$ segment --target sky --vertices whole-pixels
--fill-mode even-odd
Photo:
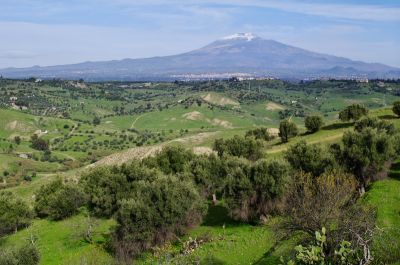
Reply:
[[[113,60],[127,58],[139,58],[177,54],[200,48],[219,38],[239,32],[250,32],[263,38],[274,40],[313,51],[335,55],[368,62],[376,62],[400,67],[400,0],[307,0],[303,1],[287,0],[221,0],[217,1],[201,0],[0,0],[0,68],[57,65],[92,61]]]

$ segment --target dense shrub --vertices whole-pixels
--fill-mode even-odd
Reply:
[[[35,245],[31,244],[28,244],[18,248],[8,249],[0,249],[0,265],[35,265],[39,264],[40,260],[40,255],[39,251]]]
[[[284,142],[288,142],[290,138],[295,137],[298,133],[298,129],[295,123],[292,122],[288,120],[285,120],[281,122],[279,128],[279,135],[283,143]]]
[[[326,149],[321,147],[318,145],[309,145],[304,141],[300,141],[300,142],[288,148],[285,154],[286,159],[294,169],[303,171],[307,173],[311,173],[313,176],[317,176],[336,167],[336,163],[335,159]]]
[[[19,228],[24,227],[30,224],[32,216],[32,212],[26,203],[20,199],[16,197],[13,193],[6,191],[0,191],[0,236],[12,232],[17,231]]]
[[[239,160],[232,160],[229,165],[229,170],[226,181],[224,196],[231,215],[235,219],[245,221],[257,221],[261,217],[269,214],[276,209],[276,204],[283,194],[285,186],[288,180],[289,172],[289,166],[285,163],[281,161],[258,160],[254,165],[250,165],[248,162]]]
[[[368,109],[362,105],[358,104],[354,104],[347,107],[339,113],[339,116],[340,120],[345,121],[349,121],[351,120],[355,121],[359,120],[362,116],[366,116],[368,113]]]
[[[268,128],[257,128],[255,129],[246,131],[245,137],[253,137],[258,140],[270,141],[270,140],[274,139],[274,136],[269,133]]]
[[[79,207],[83,206],[86,201],[85,195],[78,185],[74,184],[65,184],[60,178],[48,184],[43,186],[39,190],[35,195],[35,203],[34,207],[35,211],[39,217],[48,217],[55,220],[59,220],[71,216],[77,212]]]
[[[263,146],[262,142],[259,141],[252,138],[247,138],[235,135],[233,138],[225,140],[223,139],[217,139],[214,143],[214,149],[218,154],[221,157],[225,155],[230,155],[239,157],[243,157],[251,160],[255,160],[259,159],[263,157],[263,149],[262,151]]]
[[[149,181],[141,181],[133,187],[132,192],[125,198],[121,201],[120,206],[116,214],[116,218],[118,225],[114,234],[115,248],[117,255],[121,258],[136,256],[143,251],[150,249],[151,247],[161,245],[177,236],[181,235],[190,227],[199,224],[206,211],[206,205],[199,195],[191,181],[184,181],[172,176],[161,176]]]
[[[163,148],[156,156],[144,159],[144,164],[150,167],[156,168],[160,169],[163,173],[167,174],[171,174],[180,173],[184,172],[190,161],[194,156],[193,152],[185,149],[180,146],[170,146]]]
[[[393,123],[383,120],[378,119],[380,118],[374,117],[366,117],[362,119],[361,119],[355,123],[354,128],[357,132],[361,132],[366,128],[374,128],[378,130],[379,131],[383,131],[389,134],[393,134],[396,133],[396,129]]]
[[[38,137],[35,133],[34,135],[31,136],[31,138],[32,148],[43,151],[49,150],[49,143],[48,141]]]
[[[323,124],[323,121],[321,117],[319,116],[309,116],[305,118],[305,127],[306,127],[308,131],[313,133],[319,131]]]
[[[387,162],[394,158],[395,152],[394,145],[394,138],[386,133],[372,128],[367,128],[360,132],[353,132],[349,131],[344,134],[342,139],[343,143],[342,159],[344,164],[350,172],[352,172],[359,180],[363,187],[368,184],[369,181],[374,179],[377,177],[377,173],[383,170]]]
[[[400,101],[397,101],[393,103],[393,107],[392,109],[393,113],[397,115],[398,116],[400,116]]]
[[[154,169],[150,169],[144,166],[139,161],[135,161],[130,164],[126,165],[110,167],[103,167],[97,168],[83,175],[80,182],[85,192],[88,196],[88,206],[97,216],[108,217],[112,216],[118,210],[118,202],[128,197],[135,185],[137,185],[139,181],[149,181],[153,180],[159,176],[160,172]]]

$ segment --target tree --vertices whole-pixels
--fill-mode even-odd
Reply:
[[[235,135],[233,138],[224,140],[225,139],[219,139],[215,140],[213,149],[217,152],[220,157],[225,155],[229,155],[246,158],[250,160],[255,160],[259,159],[263,157],[263,146],[262,142],[253,138],[246,138],[241,136]]]
[[[21,140],[20,136],[15,136],[14,139],[15,142],[18,146],[21,142]]]
[[[307,142],[303,140],[288,148],[288,149],[285,153],[285,158],[295,170],[302,171],[310,173],[314,176],[318,176],[325,172],[329,171],[336,167],[335,157],[331,155],[328,151],[318,145],[310,145],[306,143]]]
[[[268,128],[257,128],[255,129],[246,131],[245,137],[253,137],[258,140],[270,141],[271,140],[275,137],[269,133]]]
[[[94,117],[92,124],[95,126],[99,125],[101,123],[101,119],[100,118],[96,116],[97,117]]]
[[[155,246],[158,246],[183,234],[188,228],[200,223],[207,209],[205,202],[202,200],[191,181],[184,181],[172,176],[161,176],[151,181],[143,181],[133,187],[133,192],[128,196],[120,201],[120,206],[116,214],[117,227],[113,236],[114,240],[114,246],[118,257],[122,259],[128,259],[137,255]]]
[[[397,114],[395,115],[400,116],[400,101],[397,101],[393,103],[393,107],[392,109],[394,114]]]
[[[319,116],[309,116],[305,118],[305,127],[306,127],[308,131],[313,133],[319,131],[323,124],[323,121],[321,117]]]
[[[280,200],[289,177],[289,168],[288,164],[282,161],[275,160],[269,161],[264,159],[257,161],[254,165],[250,165],[248,162],[236,159],[231,162],[226,179],[226,183],[224,193],[224,197],[228,207],[231,216],[237,220],[254,222],[276,210],[276,203]]]
[[[285,120],[281,121],[279,129],[279,135],[281,138],[282,142],[288,142],[289,139],[296,136],[298,133],[298,129],[296,125],[292,122],[288,120]]]
[[[129,164],[123,164],[122,166],[104,167],[97,168],[85,174],[81,178],[80,183],[88,197],[88,207],[96,216],[103,217],[111,217],[118,209],[118,202],[127,197],[132,191],[133,186],[140,181],[150,181],[161,175],[160,171],[156,169],[149,169],[138,161],[134,161]]]
[[[373,128],[367,128],[359,132],[354,132],[348,131],[344,133],[342,141],[343,143],[342,159],[344,164],[350,172],[352,172],[358,179],[361,185],[361,192],[364,192],[364,188],[369,182],[377,177],[378,172],[384,170],[385,163],[389,161],[393,158],[395,153],[394,144],[394,138],[386,133]]]
[[[374,128],[378,130],[378,131],[382,131],[392,135],[396,133],[396,129],[393,123],[383,120],[380,119],[376,117],[366,117],[359,120],[355,123],[354,128],[357,132],[361,132],[366,128]]]
[[[339,113],[339,119],[343,121],[343,122],[352,120],[355,121],[359,120],[362,116],[366,116],[368,113],[368,109],[362,105],[358,104],[353,104],[347,107]]]
[[[43,151],[49,150],[49,143],[48,141],[41,138],[39,138],[37,134],[35,134],[31,136],[31,138],[32,148]]]
[[[40,254],[38,249],[35,244],[31,243],[22,246],[18,248],[4,248],[0,249],[0,264],[3,265],[35,265],[39,264],[40,260]]]
[[[77,213],[79,207],[83,206],[85,204],[86,200],[85,196],[82,190],[75,184],[69,183],[65,183],[60,179],[56,179],[56,180],[46,185],[43,185],[35,195],[35,203],[34,207],[35,211],[39,217],[48,217],[54,220],[60,220],[73,215],[73,214]]]
[[[16,232],[19,228],[27,226],[30,224],[32,216],[32,212],[26,203],[20,199],[16,197],[13,193],[6,191],[0,191],[0,236],[14,231]]]

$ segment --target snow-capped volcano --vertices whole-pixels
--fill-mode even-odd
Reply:
[[[233,35],[217,40],[201,48],[186,53],[170,56],[139,59],[129,59],[99,62],[87,62],[78,64],[41,67],[0,69],[0,73],[3,77],[18,78],[36,77],[41,78],[55,78],[96,80],[127,80],[131,81],[144,80],[173,80],[182,76],[189,76],[193,75],[204,76],[232,73],[238,73],[256,76],[272,76],[280,78],[300,79],[312,77],[328,77],[339,78],[357,76],[373,78],[400,78],[400,69],[377,63],[366,63],[329,55],[317,53],[281,43],[273,40],[267,40],[250,33],[238,33]]]
[[[222,38],[222,40],[245,40],[250,41],[254,39],[259,38],[258,36],[257,36],[252,33],[238,33],[228,36]]]

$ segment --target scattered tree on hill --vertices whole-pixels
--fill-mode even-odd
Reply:
[[[41,138],[39,138],[37,134],[35,134],[31,136],[31,138],[32,148],[43,151],[49,150],[49,143],[48,141]]]
[[[392,135],[396,133],[396,129],[393,123],[383,120],[380,119],[376,117],[366,117],[361,119],[355,123],[354,128],[357,132],[361,132],[366,128],[374,128],[378,130],[378,131],[382,131]]]
[[[155,246],[161,245],[185,233],[188,228],[200,223],[207,209],[206,205],[199,195],[191,181],[184,181],[172,176],[161,176],[149,181],[142,181],[136,185],[132,186],[132,192],[120,201],[120,205],[116,215],[116,220],[118,225],[114,234],[114,245],[117,256],[121,259],[129,261],[129,259]]]
[[[288,120],[285,120],[281,121],[279,129],[279,135],[283,143],[284,142],[288,142],[290,138],[295,137],[298,133],[298,129],[295,123],[292,122]]]
[[[368,114],[368,110],[365,106],[358,104],[353,104],[347,107],[339,113],[339,117],[343,122],[352,120],[355,121],[359,120],[362,116],[366,116]]]
[[[245,137],[253,137],[258,140],[270,141],[271,140],[275,137],[269,133],[268,128],[257,128],[255,129],[246,131]]]
[[[48,217],[54,220],[60,220],[73,215],[78,212],[78,208],[84,205],[86,201],[85,196],[83,192],[78,185],[69,183],[65,184],[61,179],[58,179],[46,185],[43,185],[35,195],[35,203],[34,207],[35,211],[39,217]]]
[[[30,224],[32,216],[32,212],[28,206],[25,202],[18,198],[12,193],[8,191],[0,191],[0,236],[12,232],[16,232],[19,228],[24,227]]]
[[[393,103],[393,107],[392,109],[394,114],[397,114],[395,115],[400,116],[400,101],[397,101]]]
[[[221,157],[225,155],[229,155],[246,158],[250,160],[255,160],[259,159],[263,157],[263,144],[259,141],[252,138],[247,138],[235,135],[233,138],[225,140],[221,138],[214,141],[214,149],[218,154]]]
[[[185,171],[189,163],[194,157],[194,153],[191,151],[186,149],[181,146],[170,146],[163,148],[161,152],[160,152],[155,156],[144,159],[144,164],[152,168],[156,168],[160,169],[163,173],[168,174],[172,174],[181,173]]]
[[[14,141],[18,146],[21,142],[21,140],[20,136],[16,136],[14,137]]]
[[[323,124],[323,121],[321,117],[319,116],[309,116],[305,118],[305,127],[306,127],[308,131],[313,133],[319,131]]]
[[[97,116],[95,117],[94,118],[92,122],[93,125],[96,126],[100,124],[101,123],[101,119]]]

